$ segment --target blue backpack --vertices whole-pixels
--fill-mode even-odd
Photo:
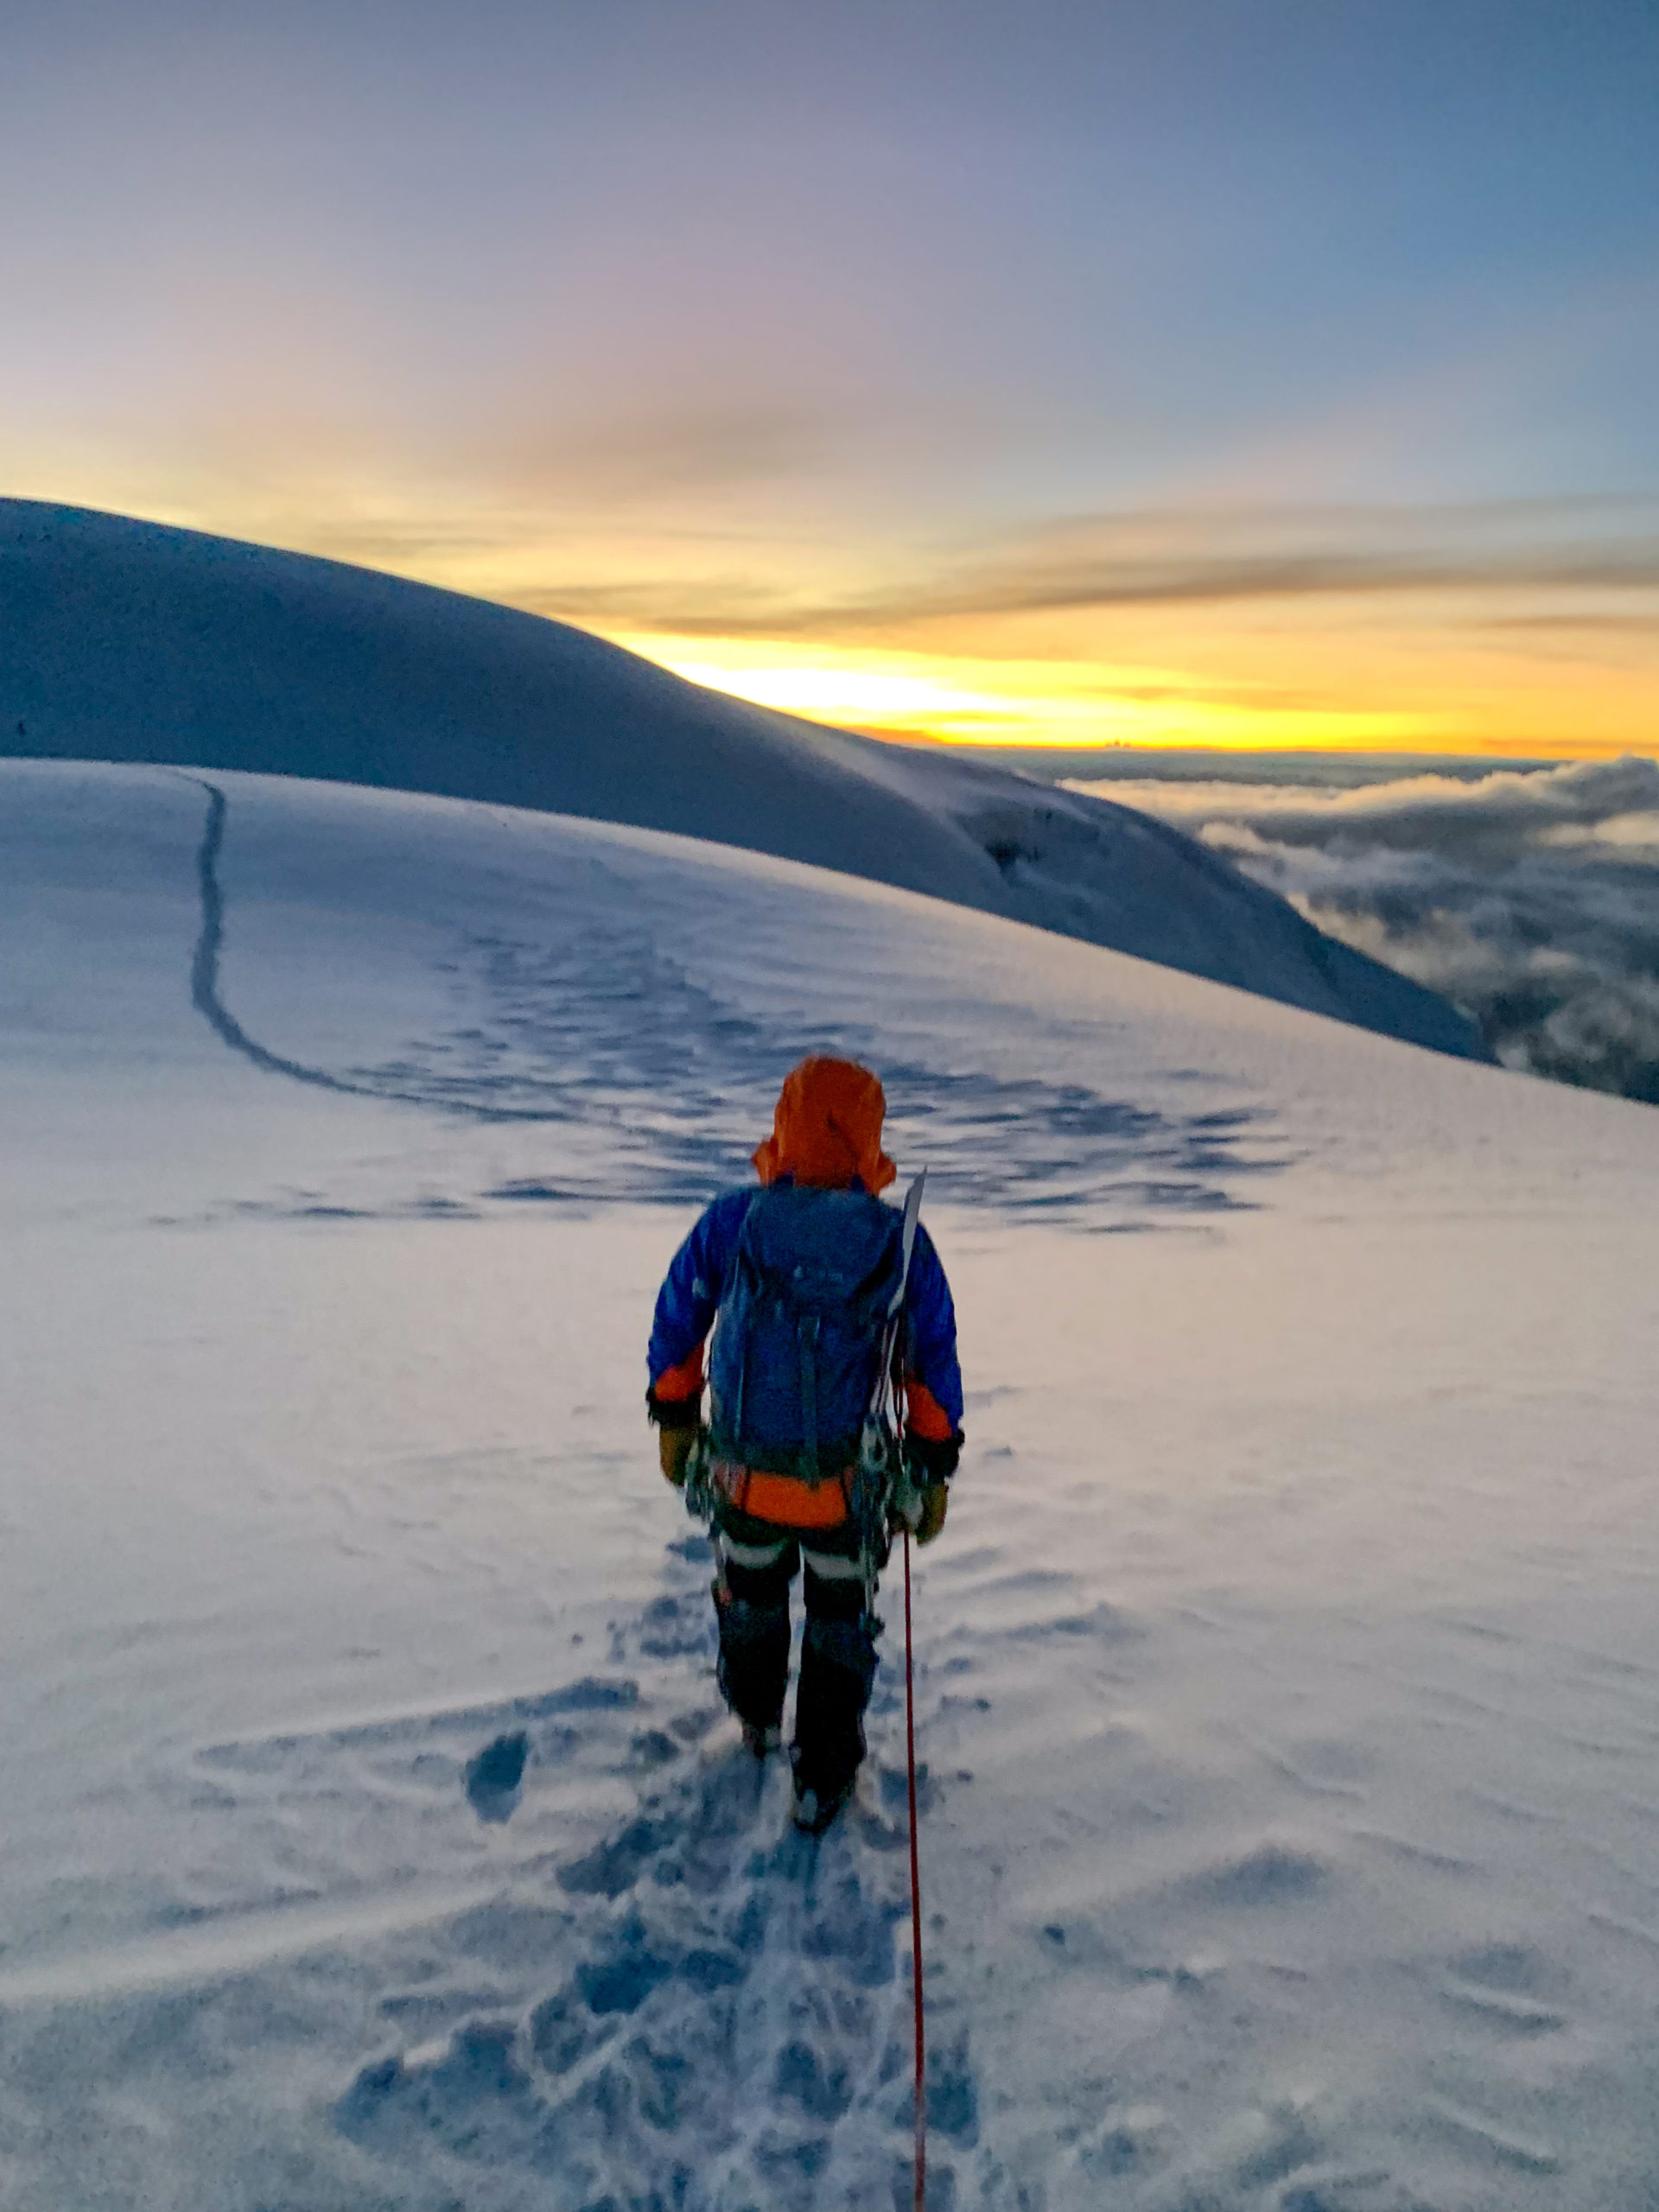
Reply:
[[[863,1425],[876,1394],[881,1361],[904,1274],[906,1216],[862,1192],[818,1189],[785,1183],[764,1187],[750,1205],[720,1305],[710,1357],[710,1449],[716,1459],[798,1477],[814,1484],[850,1465],[858,1459]]]

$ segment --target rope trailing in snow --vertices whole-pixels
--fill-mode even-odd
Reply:
[[[914,2023],[915,2212],[925,2212],[926,2105],[925,2099],[925,2054],[914,1718],[911,1576],[911,1532],[906,1525],[904,1534],[906,1726],[909,1848],[912,1934],[912,1975]]]

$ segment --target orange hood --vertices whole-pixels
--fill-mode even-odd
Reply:
[[[800,1185],[846,1189],[856,1179],[873,1195],[894,1180],[897,1168],[880,1148],[886,1101],[881,1084],[871,1071],[855,1063],[829,1057],[809,1057],[796,1066],[785,1079],[775,1110],[773,1131],[752,1156],[763,1185],[789,1177]]]

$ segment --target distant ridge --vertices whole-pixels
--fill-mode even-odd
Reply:
[[[0,755],[235,768],[433,793],[664,830],[853,874],[1093,942],[1461,1058],[1491,1058],[1474,1026],[1433,993],[1337,943],[1197,842],[1145,816],[949,754],[891,747],[760,708],[696,685],[575,627],[371,570],[84,509],[0,499]]]

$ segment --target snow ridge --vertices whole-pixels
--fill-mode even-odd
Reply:
[[[1288,905],[1189,837],[1131,810],[950,756],[881,745],[704,690],[578,629],[360,569],[89,511],[0,500],[0,588],[6,610],[6,651],[0,661],[0,753],[28,758],[166,763],[287,774],[477,799],[664,830],[866,877],[1113,948],[1461,1057],[1489,1057],[1473,1027],[1433,993],[1324,936]]]

